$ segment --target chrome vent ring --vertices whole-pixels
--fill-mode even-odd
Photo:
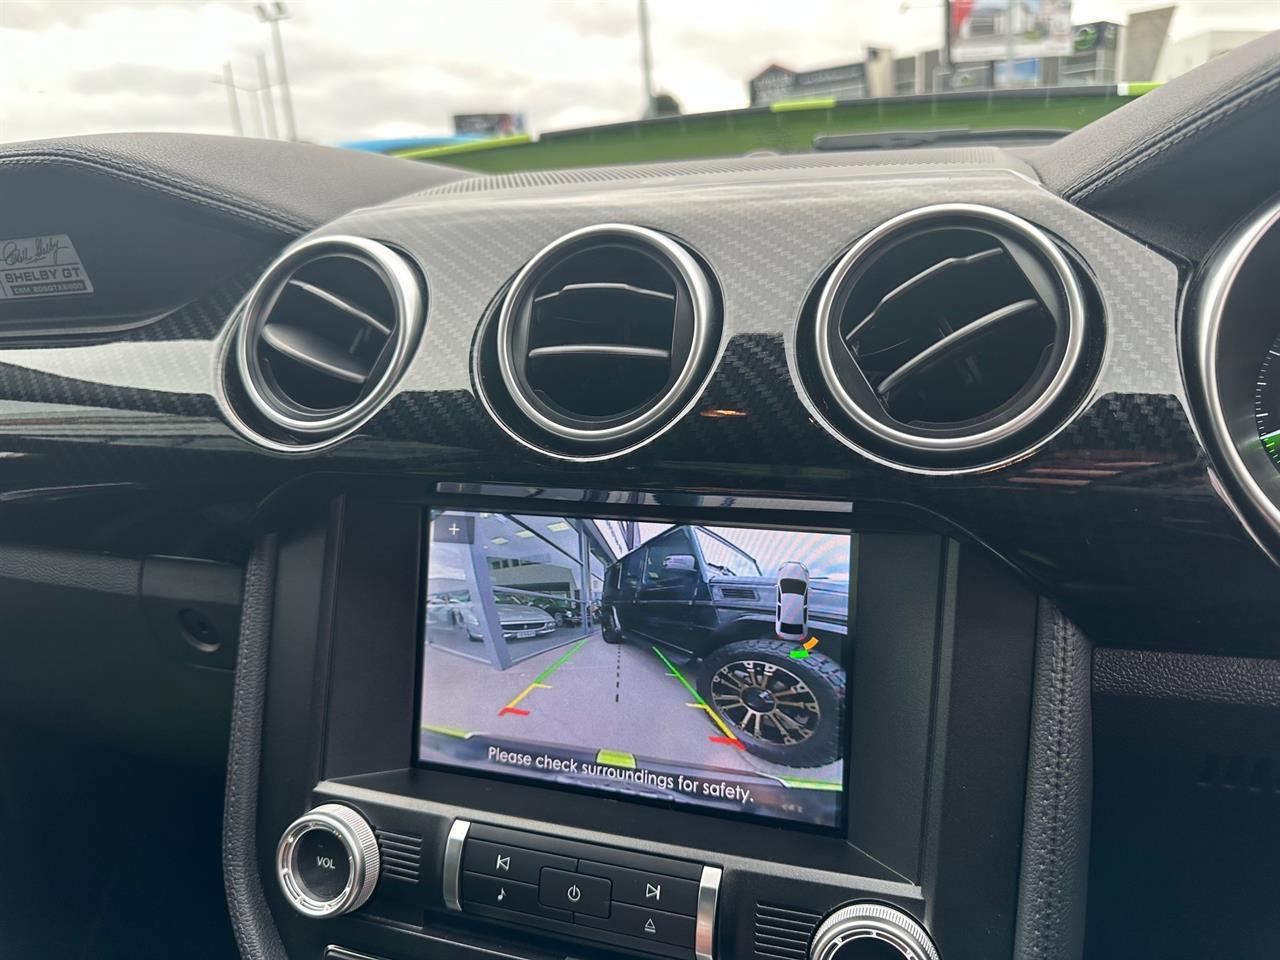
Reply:
[[[978,205],[946,204],[917,209],[892,218],[863,236],[839,259],[820,288],[796,346],[804,387],[828,427],[847,443],[885,463],[923,472],[960,472],[1003,464],[1043,442],[1063,425],[1098,351],[1090,332],[1090,313],[1096,304],[1068,253],[1041,229],[1006,211]]]
[[[478,358],[477,381],[486,405],[506,431],[527,445],[569,460],[616,455],[650,439],[672,422],[689,403],[708,372],[720,333],[719,300],[706,270],[689,248],[666,234],[640,226],[610,223],[586,227],[562,236],[538,252],[513,279],[484,337],[486,342]]]
[[[404,257],[384,244],[359,236],[329,236],[307,239],[291,247],[266,270],[245,301],[232,349],[239,386],[254,415],[272,432],[307,443],[327,439],[368,419],[387,399],[410,359],[424,326],[425,296],[420,278]]]

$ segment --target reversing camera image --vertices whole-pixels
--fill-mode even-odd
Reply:
[[[835,826],[840,815],[844,777],[843,741],[852,549],[850,534],[445,510],[431,514],[426,593],[419,760],[821,826]]]

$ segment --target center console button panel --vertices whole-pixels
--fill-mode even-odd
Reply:
[[[446,845],[442,878],[445,891],[460,891],[456,900],[446,893],[448,908],[495,920],[530,926],[678,960],[711,960],[721,869],[712,866],[458,820],[449,832],[453,842]]]
[[[610,916],[610,881],[575,873],[548,868],[542,871],[539,894],[541,903],[545,906],[567,910],[574,913],[603,918]]]
[[[463,903],[475,906],[485,906],[535,915],[541,914],[564,920],[573,920],[570,912],[547,909],[539,902],[539,886],[472,873],[463,873],[462,890]]]
[[[647,939],[678,945],[692,945],[695,937],[695,918],[615,902],[610,916],[605,919],[578,917],[576,921],[638,938]]]
[[[504,843],[492,843],[479,840],[471,836],[465,844],[462,869],[470,873],[481,874],[528,884],[538,885],[543,868],[552,868],[564,871],[573,871],[576,865],[576,859],[557,856]]]
[[[584,860],[579,862],[578,869],[580,873],[606,878],[612,883],[612,900],[690,916],[696,915],[699,884],[692,880],[686,880],[662,874]]]

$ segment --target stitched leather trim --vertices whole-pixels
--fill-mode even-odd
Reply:
[[[1021,867],[1014,955],[1039,960],[1078,960],[1082,956],[1086,898],[1091,789],[1090,646],[1073,624],[1048,602],[1042,602],[1038,630]]]
[[[1170,148],[1217,125],[1239,110],[1280,89],[1280,70],[1273,69],[1236,87],[1224,94],[1217,106],[1207,113],[1195,114],[1161,132],[1136,154],[1125,156],[1075,182],[1064,191],[1064,196],[1074,202],[1080,201],[1153,160]]]
[[[218,194],[198,189],[187,183],[126,167],[111,159],[93,154],[79,155],[55,152],[12,155],[0,157],[0,168],[12,166],[63,165],[85,169],[136,185],[144,186],[188,202],[200,205],[257,226],[292,235],[305,232],[309,225],[270,209],[245,202],[242,198],[227,194]]]
[[[259,541],[246,569],[230,739],[223,830],[223,874],[232,924],[244,960],[288,960],[285,950],[270,913],[260,879],[256,846],[256,824],[261,756],[261,742],[266,690],[267,656],[274,600],[277,541],[273,535]]]

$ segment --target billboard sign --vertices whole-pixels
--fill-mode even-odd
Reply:
[[[524,115],[517,113],[485,113],[483,114],[461,114],[453,116],[455,134],[459,136],[484,137],[490,138],[520,134],[525,132]]]
[[[1035,59],[1015,60],[1010,71],[1010,64],[1005,61],[994,61],[994,83],[997,88],[1020,87],[1032,87],[1040,85],[1041,73],[1041,62]]]
[[[1117,42],[1118,28],[1115,23],[1107,22],[1094,22],[1076,26],[1073,30],[1073,53],[1084,53],[1099,49],[1112,50],[1116,49]]]
[[[952,0],[950,25],[951,57],[954,63],[1004,60],[1019,60],[1066,56],[1073,52],[1074,40],[1071,19],[1071,0]]]
[[[991,89],[993,85],[992,78],[993,73],[991,63],[973,63],[956,65],[951,72],[950,86],[951,90],[984,90]]]
[[[866,64],[859,62],[800,72],[793,71],[776,64],[771,65],[749,81],[751,106],[761,106],[780,101],[832,97],[838,100],[862,99],[868,95],[868,78]]]

